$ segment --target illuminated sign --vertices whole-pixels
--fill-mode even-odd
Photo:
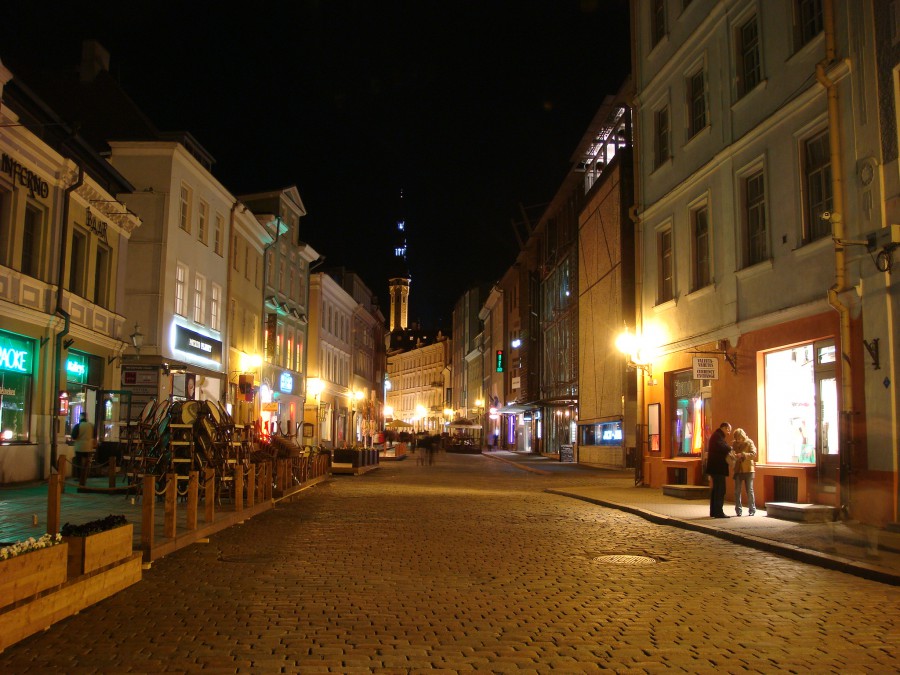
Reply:
[[[291,393],[293,390],[293,378],[290,373],[286,372],[282,372],[280,379],[280,391],[287,393]]]
[[[12,334],[0,332],[0,370],[30,374],[32,370],[32,340],[15,337]]]
[[[86,378],[88,368],[85,362],[78,357],[70,356],[66,362],[67,380],[72,381],[83,382]]]
[[[622,444],[623,440],[623,434],[621,422],[612,422],[610,423],[603,423],[599,425],[600,429],[600,445],[612,445],[617,446]]]
[[[503,350],[496,350],[496,372],[504,372],[504,355]]]
[[[217,363],[221,364],[222,360],[222,342],[180,326],[176,326],[174,348],[185,353],[213,361]]]

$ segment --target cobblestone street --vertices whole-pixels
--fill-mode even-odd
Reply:
[[[652,524],[643,518],[543,491],[603,479],[596,469],[542,476],[484,456],[439,455],[433,467],[408,461],[383,464],[367,475],[338,477],[273,510],[154,563],[139,584],[0,653],[0,673],[241,672],[400,672],[477,670],[484,672],[655,672],[670,668],[687,672],[896,672],[900,667],[900,589],[737,545],[703,534]]]

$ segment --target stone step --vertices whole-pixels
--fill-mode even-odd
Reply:
[[[669,484],[663,486],[663,494],[669,496],[684,499],[695,500],[708,499],[710,495],[710,486],[693,485]]]
[[[798,522],[832,522],[838,519],[839,508],[826,505],[783,502],[766,502],[765,506],[767,517]]]

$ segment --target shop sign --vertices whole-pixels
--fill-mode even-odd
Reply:
[[[278,413],[278,402],[271,402],[269,403],[263,404],[262,409],[263,412]]]
[[[73,354],[69,354],[66,363],[66,370],[67,382],[84,383],[87,381],[88,369],[87,360],[82,356]]]
[[[707,357],[693,357],[693,379],[698,380],[718,380],[718,359]]]
[[[3,153],[0,163],[0,170],[8,175],[15,182],[29,190],[29,196],[33,198],[39,196],[42,198],[47,198],[49,194],[49,183],[29,169],[25,167],[17,161],[5,153]]]
[[[0,396],[16,396],[17,394],[16,390],[12,388],[4,386],[0,386]]]
[[[219,341],[186,328],[182,326],[176,326],[175,344],[174,346],[177,350],[213,361],[217,363],[221,364],[222,360],[222,343]]]
[[[92,214],[89,208],[86,211],[86,226],[97,235],[99,239],[105,243],[107,243],[107,224],[103,221]]]
[[[279,385],[282,392],[287,393],[293,393],[293,378],[290,373],[286,372],[282,372]]]
[[[8,333],[0,333],[0,370],[31,374],[32,370],[32,357],[33,341],[29,339],[16,337]]]
[[[512,378],[511,383],[511,389],[514,390],[518,390],[520,387],[520,376],[517,376]]]

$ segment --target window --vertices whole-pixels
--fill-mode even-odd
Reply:
[[[806,141],[804,145],[804,174],[806,197],[804,243],[831,235],[831,223],[821,217],[824,212],[833,210],[832,182],[829,134],[827,130]]]
[[[234,270],[237,271],[239,268],[238,264],[239,258],[239,240],[237,235],[234,235],[232,242],[232,265]]]
[[[25,274],[37,278],[41,278],[41,250],[43,242],[44,214],[40,208],[29,203],[26,206],[22,242],[21,272]]]
[[[759,36],[757,18],[755,15],[738,29],[738,97],[742,97],[754,89],[761,82],[761,64]]]
[[[669,159],[669,121],[668,106],[664,106],[654,113],[654,167],[658,168]]]
[[[191,219],[192,191],[188,186],[182,184],[180,192],[180,228],[189,234],[191,231]]]
[[[764,173],[760,171],[744,179],[744,199],[745,207],[744,211],[745,227],[745,266],[750,266],[766,260],[768,256],[767,239],[766,206],[765,198]]]
[[[87,248],[88,238],[86,232],[78,228],[74,228],[72,234],[68,290],[72,293],[81,297],[85,297],[86,291],[85,287],[87,258]]]
[[[175,313],[181,316],[186,316],[186,289],[187,267],[180,263],[176,265],[175,286]]]
[[[823,5],[821,0],[795,0],[795,40],[797,49],[805,45],[822,32],[824,28]]]
[[[707,125],[706,107],[705,76],[703,69],[701,69],[688,78],[687,86],[689,117],[689,137],[693,137]]]
[[[673,456],[701,456],[705,440],[712,431],[710,427],[700,380],[694,380],[692,370],[672,373],[672,390],[674,397],[672,408],[675,413],[671,428],[672,432]]]
[[[95,264],[94,287],[94,295],[93,302],[100,307],[109,308],[109,294],[111,262],[111,251],[109,247],[101,243],[97,247]]]
[[[833,340],[825,340],[765,353],[765,427],[767,455],[766,463],[786,463],[815,464],[818,455],[834,455],[838,453],[838,438],[839,420],[836,372],[836,348]]]
[[[26,442],[30,440],[31,418],[31,396],[34,385],[32,373],[36,342],[26,337],[0,330],[0,348],[4,351],[14,351],[22,355],[22,359],[5,359],[0,362],[0,443],[17,442]]]
[[[0,186],[0,265],[11,266],[12,226],[12,216],[11,212],[12,196],[10,192]]]
[[[204,322],[205,283],[205,278],[199,274],[195,274],[194,278],[193,297],[193,306],[192,317],[194,322],[201,324]]]
[[[650,13],[651,46],[654,47],[666,36],[666,23],[665,0],[651,0]]]
[[[250,254],[250,245],[245,245],[244,250],[244,274],[246,279],[249,280],[250,278],[250,262],[249,258]]]
[[[207,245],[208,239],[209,204],[202,200],[199,203],[198,222],[198,240],[205,245]]]
[[[223,244],[224,222],[223,216],[217,213],[215,220],[214,243],[214,250],[217,255],[222,256],[223,254]]]
[[[658,305],[671,300],[674,298],[673,272],[672,239],[672,232],[670,228],[657,233],[658,253]]]
[[[213,283],[211,287],[210,312],[210,327],[214,330],[221,331],[220,317],[222,294],[221,286],[217,284]]]
[[[704,206],[691,211],[691,218],[693,258],[692,273],[692,290],[700,290],[711,283],[710,246],[710,237],[708,215],[708,207]]]

